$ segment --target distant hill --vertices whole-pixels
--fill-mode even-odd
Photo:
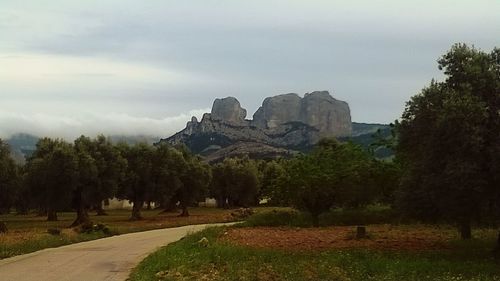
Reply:
[[[5,141],[9,144],[11,150],[11,154],[13,158],[17,163],[22,164],[25,162],[25,158],[30,156],[34,152],[36,148],[36,143],[38,142],[39,138],[35,136],[28,134],[23,133],[19,133],[12,136]]]
[[[367,150],[373,149],[374,155],[379,158],[390,158],[395,154],[392,150],[385,147],[373,147],[372,144],[376,142],[375,134],[380,130],[380,134],[379,137],[385,138],[389,138],[392,136],[391,129],[390,125],[384,124],[380,124],[358,123],[353,122],[352,127],[352,136],[350,137],[341,138],[339,139],[345,141],[349,140],[356,144],[363,146]]]
[[[353,122],[352,125],[352,137],[356,137],[358,136],[376,133],[378,129],[383,130],[381,131],[390,130],[390,126],[388,124],[370,123],[361,123]]]
[[[118,143],[123,142],[132,145],[139,143],[153,144],[159,141],[161,137],[158,137],[143,135],[128,136],[124,135],[113,135],[107,137],[114,143]]]
[[[246,154],[256,158],[273,158],[279,156],[290,157],[300,151],[308,151],[312,146],[307,143],[290,143],[291,145],[278,146],[260,141],[252,141],[250,140],[233,142],[227,135],[216,131],[192,135],[183,142],[194,152],[207,158],[208,161],[217,161],[225,157]],[[391,137],[391,127],[386,124],[380,124],[360,123],[352,122],[352,136],[337,137],[342,141],[349,140],[362,146],[367,149],[373,149],[376,157],[383,158],[391,157],[394,153],[389,149],[380,147],[376,148],[369,146],[377,140],[373,137],[380,129],[380,136],[385,137]],[[5,140],[11,148],[12,156],[18,164],[24,164],[25,158],[30,156],[35,150],[39,137],[30,134],[22,133],[18,133]],[[131,145],[138,143],[154,144],[161,140],[159,137],[140,135],[131,136],[121,135],[108,136],[113,143],[124,142]],[[287,130],[292,133],[289,138],[285,133],[285,140],[293,140],[299,136],[297,132],[310,132],[316,130],[305,124],[298,122],[291,122],[284,125]],[[227,127],[237,132],[243,132],[241,127],[237,126]],[[255,130],[255,128],[250,128],[246,130]],[[245,135],[251,136],[250,132]]]

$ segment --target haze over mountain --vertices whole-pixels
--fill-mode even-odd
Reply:
[[[147,1],[139,3],[130,0],[90,1],[29,1],[1,0],[0,6],[0,137],[5,138],[17,132],[71,139],[82,134],[128,135],[133,134],[168,136],[182,129],[193,114],[200,118],[215,97],[235,96],[251,112],[255,112],[265,97],[290,92],[304,93],[313,89],[329,90],[336,98],[349,102],[354,122],[389,123],[400,116],[405,102],[433,78],[441,78],[434,61],[455,42],[465,42],[489,50],[497,43],[500,32],[500,2],[495,0],[461,1],[392,1],[304,1],[300,0],[212,1],[201,0],[185,1]]]

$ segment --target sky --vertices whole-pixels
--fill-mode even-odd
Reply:
[[[265,97],[288,93],[302,94],[318,90],[328,90],[335,98],[349,102],[353,122],[389,123],[401,116],[405,102],[429,83],[432,78],[443,79],[435,61],[455,43],[466,42],[488,52],[500,43],[500,0],[494,0],[351,1],[319,0],[176,0],[131,1],[127,0],[0,0],[0,137],[5,138],[15,133],[21,132],[44,136],[71,138],[81,135],[111,134],[168,136],[182,129],[191,117],[208,113],[215,97],[235,96],[246,110],[250,119]]]

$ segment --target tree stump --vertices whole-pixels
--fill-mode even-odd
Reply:
[[[5,223],[4,222],[0,222],[0,233],[5,233],[9,230],[8,229]]]
[[[361,239],[366,238],[366,227],[364,226],[357,226],[356,233],[356,239]]]

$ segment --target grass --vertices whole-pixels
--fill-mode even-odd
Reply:
[[[479,280],[500,280],[500,264],[491,258],[489,252],[494,242],[490,236],[478,240],[450,242],[450,250],[415,252],[402,252],[355,249],[302,252],[251,248],[230,243],[221,238],[228,228],[208,228],[202,232],[193,234],[182,240],[162,248],[148,257],[135,268],[130,277],[130,281],[153,280],[317,280],[430,280],[434,281]],[[207,248],[197,242],[205,236],[209,242]]]
[[[97,239],[109,236],[112,234],[106,234],[101,231],[90,233],[78,233],[71,229],[67,228],[75,218],[77,214],[70,212],[58,213],[59,221],[51,222],[46,221],[46,217],[39,217],[32,214],[28,215],[0,215],[0,221],[5,222],[9,230],[7,234],[0,234],[0,259],[22,254],[28,253],[47,248],[56,247],[69,244]],[[192,208],[190,211],[191,217],[177,217],[177,213],[173,213],[159,214],[159,210],[144,210],[142,213],[144,219],[140,221],[129,221],[130,214],[130,210],[117,210],[109,211],[107,216],[91,216],[91,220],[95,223],[100,223],[105,224],[113,235],[163,228],[181,226],[185,225],[224,222],[233,220],[230,214],[231,210],[224,210],[213,208]],[[49,229],[58,229],[62,230],[60,235],[52,235],[46,232]]]

